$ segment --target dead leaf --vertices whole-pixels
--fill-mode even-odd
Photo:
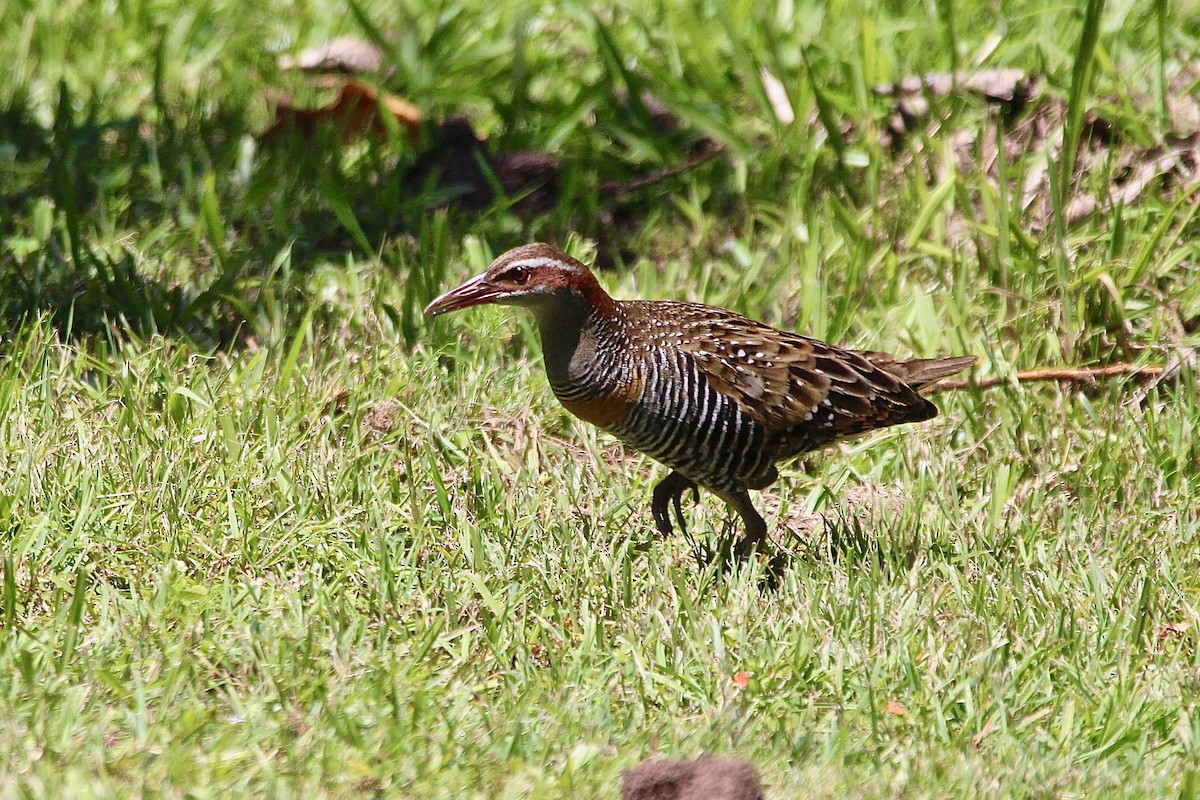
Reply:
[[[336,72],[345,74],[374,73],[379,71],[383,65],[384,53],[372,43],[353,37],[338,37],[321,46],[304,50],[294,58],[287,55],[279,56],[278,63],[283,70],[299,69],[304,71],[325,72]]]
[[[907,713],[907,709],[900,704],[894,701],[888,701],[885,707],[885,712],[898,716],[905,716]]]
[[[1184,179],[1179,182],[1186,186],[1190,185],[1189,176],[1194,181],[1200,168],[1200,132],[1194,132],[1190,136],[1170,139],[1165,145],[1142,151],[1127,159],[1131,175],[1113,188],[1113,201],[1128,204],[1134,200],[1158,177],[1173,176]]]
[[[1072,224],[1094,213],[1100,204],[1096,197],[1087,193],[1080,193],[1070,200],[1067,205],[1064,212],[1067,223]]]
[[[1186,62],[1171,81],[1166,92],[1168,119],[1172,132],[1185,135],[1200,131],[1200,104],[1196,96],[1196,86],[1200,81],[1200,59]]]
[[[987,736],[1000,729],[998,726],[991,722],[988,722],[972,739],[972,746],[975,750],[979,750],[983,741]]]
[[[380,112],[388,114],[413,137],[418,133],[421,117],[419,109],[401,98],[366,84],[351,81],[343,85],[334,101],[326,105],[313,109],[301,109],[293,107],[290,98],[281,98],[277,107],[275,123],[258,138],[264,140],[292,132],[306,139],[312,139],[320,128],[325,127],[339,131],[344,142],[351,142],[368,133],[377,140],[386,139],[387,127]]]
[[[748,673],[743,671],[739,671],[732,676],[732,682],[735,687],[739,689],[744,689],[748,687],[750,680]]]
[[[998,68],[971,72],[950,73],[946,72],[928,73],[921,75],[908,76],[893,84],[882,84],[875,87],[875,93],[884,96],[903,94],[919,94],[927,92],[936,96],[946,96],[956,89],[981,95],[989,99],[1000,101],[1011,101],[1024,90],[1031,79],[1024,70],[1013,68]]]
[[[1190,133],[1200,130],[1200,104],[1192,95],[1173,95],[1166,98],[1167,105],[1168,119],[1172,129],[1176,133]]]
[[[953,73],[946,72],[909,76],[893,84],[880,84],[873,89],[877,95],[896,98],[892,113],[889,117],[882,143],[887,147],[893,147],[930,113],[929,98],[942,98],[957,93],[977,95],[990,102],[1004,105],[1006,115],[1017,115],[1041,90],[1042,78],[1014,68],[995,69]]]
[[[1189,630],[1192,624],[1190,621],[1183,620],[1178,622],[1163,624],[1156,627],[1156,636],[1157,640],[1162,641],[1168,638],[1176,636],[1180,636]]]

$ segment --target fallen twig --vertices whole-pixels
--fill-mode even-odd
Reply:
[[[715,158],[723,152],[723,148],[713,145],[707,145],[699,152],[680,165],[669,167],[635,179],[626,181],[618,180],[609,180],[602,183],[600,189],[601,194],[607,196],[621,196],[667,180],[692,170]]]
[[[1129,363],[1120,363],[1099,367],[1057,368],[1043,368],[1020,371],[1011,376],[994,376],[978,380],[967,379],[957,380],[943,380],[924,389],[922,394],[961,390],[972,388],[985,389],[1008,383],[1049,382],[1087,384],[1094,384],[1100,379],[1126,375],[1142,378],[1154,378],[1162,376],[1167,367],[1156,365],[1141,365]]]

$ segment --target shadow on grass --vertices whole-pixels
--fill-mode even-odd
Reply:
[[[922,533],[922,525],[895,527],[882,530],[876,526],[866,527],[864,523],[870,523],[870,518],[840,508],[823,517],[819,528],[814,528],[808,537],[798,539],[795,547],[780,550],[772,562],[776,568],[785,568],[799,560],[813,564],[845,562],[873,567],[886,574],[898,574],[910,570],[922,555],[938,558],[951,556],[954,552],[945,545],[929,541]]]
[[[586,147],[561,159],[534,151],[493,151],[463,120],[429,127],[418,153],[405,143],[364,141],[346,144],[336,129],[256,141],[247,128],[247,109],[234,105],[194,115],[160,109],[157,123],[135,117],[108,122],[95,102],[82,108],[63,83],[50,127],[37,123],[27,97],[17,96],[0,113],[0,151],[4,153],[0,212],[0,319],[13,328],[32,315],[49,315],[64,337],[127,329],[137,334],[180,334],[227,343],[253,317],[263,293],[282,299],[283,314],[298,315],[311,306],[304,275],[314,264],[345,261],[349,252],[381,260],[384,267],[411,271],[401,276],[432,296],[458,241],[471,232],[502,248],[536,237],[563,239],[569,232],[602,239],[604,254],[618,253],[650,209],[660,205],[665,186],[640,186],[625,165]],[[406,337],[420,329],[421,296],[396,312]],[[392,255],[397,246],[417,254],[439,253],[442,262]],[[631,190],[602,199],[605,176]],[[273,266],[284,251],[289,259],[286,280]],[[434,232],[445,241],[418,241]],[[668,130],[665,142],[679,137]]]

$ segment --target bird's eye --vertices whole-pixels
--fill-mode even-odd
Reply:
[[[517,267],[511,270],[508,277],[514,282],[519,285],[524,285],[528,280],[530,272],[527,268],[521,267]]]

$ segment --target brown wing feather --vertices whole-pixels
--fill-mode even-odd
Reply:
[[[963,356],[922,359],[913,359],[901,360],[890,354],[873,351],[855,351],[875,366],[891,374],[903,382],[915,388],[919,389],[941,378],[958,373],[974,364],[978,359],[974,356]]]
[[[901,379],[902,371],[887,367],[905,363],[881,353],[863,353],[841,349],[801,335],[778,330],[733,312],[699,304],[657,302],[623,304],[650,323],[644,327],[656,346],[671,347],[691,356],[713,389],[735,400],[744,412],[764,425],[781,459],[831,442],[883,427],[928,419],[936,415],[937,408]]]

